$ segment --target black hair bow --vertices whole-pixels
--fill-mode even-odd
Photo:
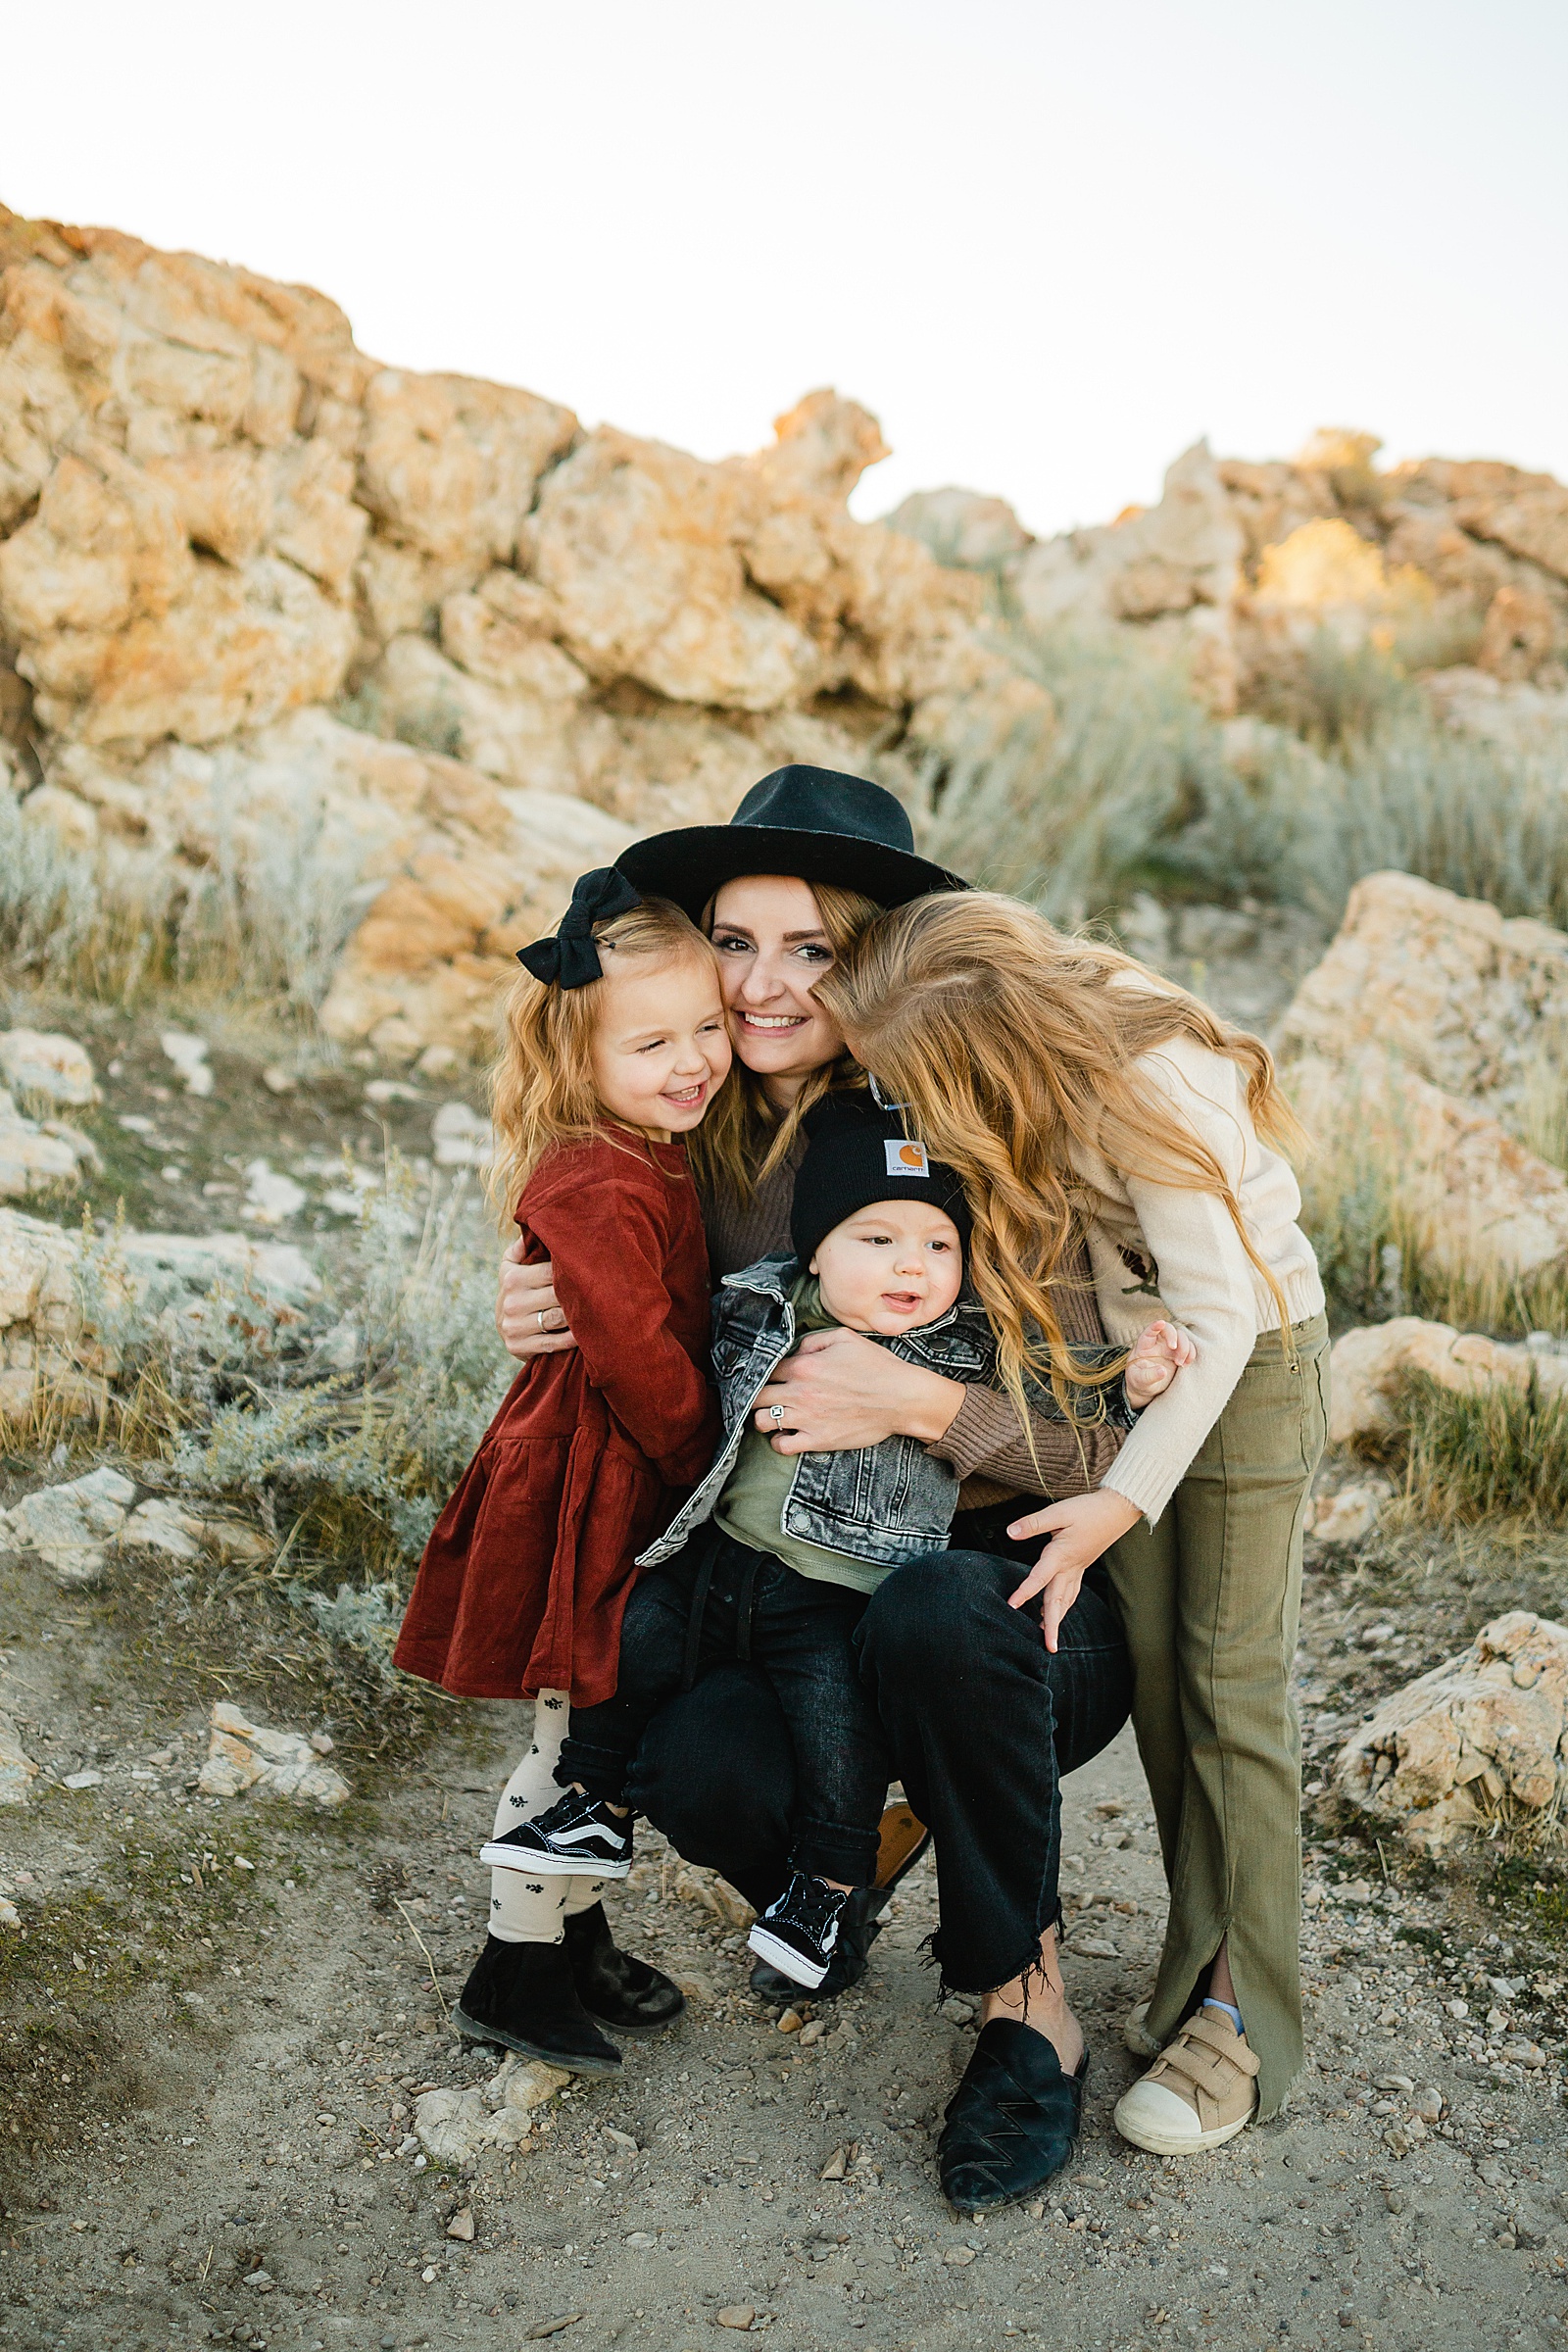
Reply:
[[[540,939],[517,952],[518,960],[540,981],[568,991],[603,977],[603,968],[593,934],[594,924],[621,915],[642,903],[641,894],[613,867],[594,869],[580,876],[574,885],[571,902],[554,936]]]

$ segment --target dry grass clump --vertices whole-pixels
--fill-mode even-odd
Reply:
[[[152,853],[110,844],[89,852],[65,846],[48,823],[27,820],[14,795],[0,784],[0,959],[16,973],[91,998],[125,1005],[169,992],[220,993],[313,1011],[326,995],[334,966],[364,907],[361,865],[353,846],[330,839],[320,807],[307,794],[275,819],[241,832],[220,807],[216,862],[203,870]]]
[[[493,1325],[494,1268],[470,1181],[420,1187],[395,1162],[383,1192],[369,1197],[350,1265],[338,1276],[309,1344],[217,1398],[174,1446],[171,1468],[181,1491],[250,1504],[278,1532],[294,1574],[314,1583],[314,1572],[358,1567],[362,1587],[385,1583],[416,1559],[441,1502],[471,1454],[507,1385],[511,1367],[498,1353]]]
[[[1008,657],[1053,693],[1060,723],[1018,727],[1001,747],[979,737],[930,772],[929,853],[990,886],[1022,894],[1063,924],[1110,915],[1138,890],[1234,900],[1249,896],[1305,907],[1336,924],[1354,881],[1386,866],[1407,871],[1513,913],[1568,925],[1568,740],[1555,749],[1515,750],[1456,733],[1441,721],[1395,655],[1368,647],[1348,653],[1327,635],[1303,656],[1308,701],[1260,711],[1230,732],[1198,705],[1182,666],[1106,638],[1013,632]]]
[[[471,1177],[416,1179],[395,1156],[319,1300],[303,1316],[215,1289],[189,1314],[153,1295],[135,1298],[113,1279],[114,1236],[84,1248],[79,1293],[85,1323],[121,1368],[90,1417],[67,1383],[45,1396],[28,1430],[6,1429],[8,1456],[69,1477],[109,1448],[125,1458],[142,1481],[197,1504],[219,1504],[260,1523],[273,1542],[270,1563],[243,1571],[205,1565],[194,1581],[150,1561],[118,1569],[117,1586],[147,1591],[147,1655],[169,1666],[194,1642],[190,1671],[219,1685],[243,1650],[246,1675],[321,1682],[325,1659],[348,1652],[358,1662],[344,1690],[387,1686],[390,1652],[415,1565],[435,1517],[497,1406],[513,1370],[495,1341],[493,1240]]]
[[[1396,1403],[1404,1432],[1406,1494],[1424,1521],[1442,1526],[1504,1516],[1531,1528],[1568,1525],[1568,1397],[1544,1396],[1534,1379],[1524,1392],[1498,1385],[1474,1395],[1456,1394],[1422,1376],[1412,1375]]]

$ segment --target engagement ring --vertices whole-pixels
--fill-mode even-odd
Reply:
[[[776,1425],[782,1422],[784,1415],[784,1409],[781,1403],[775,1402],[768,1408],[769,1416]]]

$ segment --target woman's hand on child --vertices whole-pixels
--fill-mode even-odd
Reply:
[[[520,1263],[524,1244],[519,1236],[503,1254],[496,1313],[497,1329],[509,1354],[521,1362],[575,1347],[576,1343],[568,1328],[552,1286],[553,1270],[548,1260],[527,1264]]]
[[[1174,1324],[1161,1320],[1148,1326],[1130,1352],[1124,1379],[1129,1403],[1136,1409],[1144,1408],[1168,1388],[1178,1371],[1196,1360],[1196,1348],[1189,1335]]]
[[[900,1359],[858,1333],[840,1328],[807,1335],[797,1351],[784,1361],[759,1396],[755,1413],[756,1427],[772,1438],[774,1450],[782,1454],[856,1449],[874,1446],[897,1434],[932,1443],[948,1430],[964,1398],[963,1386]],[[781,1417],[775,1420],[772,1407],[782,1407]]]
[[[1142,1516],[1137,1506],[1113,1492],[1102,1488],[1091,1494],[1069,1497],[1010,1523],[1006,1533],[1016,1541],[1030,1541],[1042,1535],[1050,1539],[1041,1558],[1009,1597],[1009,1606],[1021,1608],[1037,1594],[1042,1594],[1042,1629],[1048,1650],[1057,1650],[1059,1627],[1076,1599],[1087,1568]]]

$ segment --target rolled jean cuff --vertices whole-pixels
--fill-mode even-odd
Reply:
[[[628,1773],[628,1759],[618,1751],[597,1745],[568,1734],[563,1744],[555,1775],[556,1782],[565,1788],[579,1784],[594,1800],[621,1803]]]
[[[837,1880],[852,1886],[869,1886],[874,1878],[879,1845],[879,1831],[807,1819],[797,1825],[791,1856],[792,1866],[809,1876]]]

